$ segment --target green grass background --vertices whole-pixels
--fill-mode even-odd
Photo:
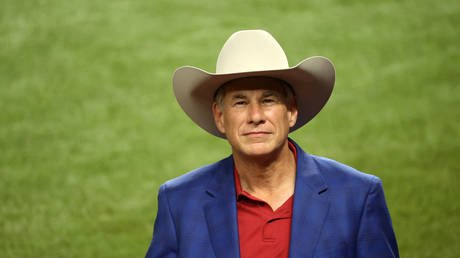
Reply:
[[[308,152],[329,157],[382,178],[402,257],[460,257],[459,155],[460,151],[459,65],[460,53],[460,3],[456,0],[434,1],[425,0],[313,1],[256,1],[114,0],[108,1],[0,0],[0,257],[143,257],[150,242],[156,210],[156,195],[160,184],[189,170],[216,161],[230,153],[227,143],[204,132],[191,122],[176,103],[171,87],[171,78],[175,69],[183,65],[193,65],[213,72],[219,50],[230,34],[241,29],[263,28],[272,33],[283,47],[292,66],[309,56],[322,55],[334,60],[337,72],[336,86],[329,103],[311,123],[291,135]]]

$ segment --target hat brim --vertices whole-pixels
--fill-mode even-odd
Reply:
[[[259,76],[276,78],[284,81],[292,87],[296,95],[298,111],[298,117],[295,125],[289,130],[291,132],[303,126],[319,113],[328,100],[333,90],[335,79],[335,71],[334,66],[330,60],[324,57],[318,56],[305,59],[295,66],[287,69],[276,70],[254,71],[240,73],[222,74],[213,74],[192,66],[186,66],[178,68],[173,75],[173,88],[177,101],[186,114],[198,125],[203,129],[211,134],[223,138],[227,138],[216,127],[212,111],[212,104],[215,91],[222,85],[231,80],[247,77],[259,77]]]

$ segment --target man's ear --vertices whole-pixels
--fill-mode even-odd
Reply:
[[[212,109],[214,120],[216,126],[221,133],[225,134],[224,121],[223,116],[223,112],[219,106],[216,102],[213,102]]]
[[[298,110],[296,100],[295,102],[288,106],[288,114],[289,126],[290,128],[294,126],[296,123],[298,114]]]

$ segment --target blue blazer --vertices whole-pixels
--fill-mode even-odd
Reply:
[[[295,143],[297,151],[297,167],[292,219],[289,258],[320,257],[339,258],[337,257],[399,257],[397,245],[381,182],[377,177],[363,173],[332,160],[307,154]],[[233,157],[231,156],[216,163],[202,167],[163,184],[160,188],[158,196],[158,209],[154,227],[153,238],[145,257],[151,258],[171,258],[175,257],[206,258],[240,258],[239,246]]]

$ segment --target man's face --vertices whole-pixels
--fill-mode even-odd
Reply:
[[[281,149],[286,142],[290,127],[295,125],[297,117],[297,109],[294,103],[287,103],[286,92],[285,85],[280,81],[275,79],[263,77],[251,77],[234,80],[228,83],[224,88],[225,94],[221,106],[216,103],[213,104],[213,110],[215,122],[218,129],[225,134],[234,152],[248,156],[261,156],[273,153]]]

